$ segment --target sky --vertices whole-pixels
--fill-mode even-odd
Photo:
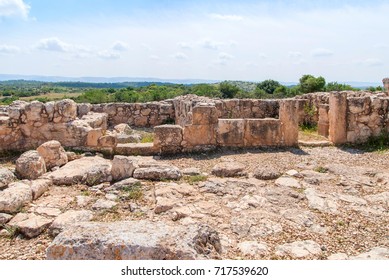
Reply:
[[[88,76],[107,77],[151,77],[165,79],[190,79],[259,81],[270,79],[287,82],[296,82],[303,74],[321,75],[328,81],[353,81],[381,83],[383,77],[389,76],[389,1],[373,0],[366,1],[350,0],[327,1],[245,0],[236,1],[226,0],[199,0],[193,1],[159,0],[0,0],[0,74],[9,74],[78,77]]]

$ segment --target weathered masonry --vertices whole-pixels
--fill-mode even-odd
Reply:
[[[207,150],[217,147],[253,147],[274,146],[285,147],[298,145],[298,124],[309,121],[318,125],[319,133],[335,144],[361,142],[365,141],[371,136],[377,136],[383,133],[388,133],[389,125],[388,109],[389,105],[389,96],[384,93],[374,94],[367,92],[333,92],[309,94],[292,99],[276,100],[236,99],[226,100],[212,99],[190,95],[164,101],[140,104],[118,103],[92,105],[88,104],[77,104],[71,100],[43,103],[36,101],[30,103],[18,101],[8,106],[0,106],[0,151],[17,150],[22,151],[36,148],[41,144],[50,140],[58,140],[65,147],[121,154],[135,154],[139,155]],[[152,128],[154,132],[154,143],[128,143],[123,141],[127,126]]]

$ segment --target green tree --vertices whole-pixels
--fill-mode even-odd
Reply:
[[[226,99],[227,98],[233,98],[239,93],[240,89],[236,86],[231,84],[226,81],[225,81],[221,83],[220,82],[219,89],[221,93],[221,97]]]
[[[263,90],[268,94],[273,94],[276,89],[282,85],[277,81],[269,79],[264,81],[263,81],[257,85],[257,89]]]
[[[325,85],[326,83],[324,78],[320,76],[318,77],[317,78],[311,75],[303,75],[300,79],[300,85],[299,83],[300,90],[301,92],[306,93],[317,92],[326,90],[325,89]]]

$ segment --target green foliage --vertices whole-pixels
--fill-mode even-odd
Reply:
[[[221,93],[218,89],[217,86],[209,84],[198,84],[190,87],[190,93],[193,94],[200,96],[217,97],[221,97]]]
[[[326,85],[325,89],[327,92],[334,91],[344,91],[346,90],[357,91],[358,89],[352,87],[352,86],[344,84],[340,84],[336,82],[331,82]]]
[[[322,166],[317,166],[314,171],[321,173],[327,173],[328,171],[328,169]]]
[[[122,189],[126,194],[125,198],[129,200],[139,200],[143,198],[143,191],[140,185],[141,184],[137,184],[132,186],[126,186]]]
[[[154,135],[152,133],[149,133],[145,134],[142,136],[141,143],[153,143],[154,139]]]
[[[303,75],[300,79],[300,85],[299,83],[300,91],[303,93],[307,93],[323,91],[325,90],[325,85],[326,83],[324,78],[320,76],[321,77],[317,77],[317,78],[311,75]]]
[[[265,91],[268,94],[273,94],[277,88],[281,86],[281,84],[277,81],[269,79],[262,82],[257,85],[257,89]]]
[[[239,92],[241,90],[237,86],[227,82],[228,81],[226,81],[219,84],[219,88],[221,93],[221,97],[226,99],[230,98],[234,98]]]
[[[384,89],[380,86],[376,87],[368,87],[366,90],[373,92],[377,92],[375,91],[382,92],[383,90]]]
[[[191,176],[187,176],[183,179],[187,182],[192,185],[199,182],[205,181],[207,180],[207,176],[203,175],[193,175]]]

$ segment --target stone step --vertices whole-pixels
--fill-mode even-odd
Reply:
[[[120,155],[132,155],[149,156],[158,154],[158,150],[154,147],[153,143],[128,143],[126,144],[118,144],[115,149],[115,154]]]
[[[334,145],[329,141],[324,140],[320,141],[305,141],[299,140],[298,143],[299,146],[308,147],[326,147]]]

